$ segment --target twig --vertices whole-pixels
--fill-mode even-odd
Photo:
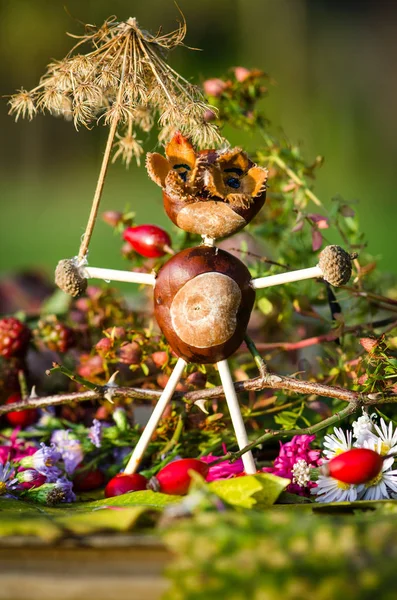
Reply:
[[[341,329],[339,326],[338,328],[321,335],[315,336],[294,342],[282,342],[256,343],[257,350],[262,351],[276,349],[281,349],[287,351],[292,351],[329,341],[333,341],[341,336]],[[397,328],[397,321],[394,316],[371,323],[360,324],[343,328],[343,333],[347,333],[359,331],[370,327],[374,329],[391,325]]]
[[[294,378],[272,374],[268,374],[265,378],[260,377],[233,383],[237,393],[252,391],[260,391],[266,389],[282,389],[293,393],[314,395],[336,399],[351,403],[360,403],[360,405],[369,405],[391,403],[397,403],[397,394],[387,395],[380,393],[363,394],[359,392],[325,384],[300,380]],[[84,392],[77,392],[44,397],[31,397],[24,401],[0,406],[0,416],[9,412],[24,410],[28,408],[44,408],[48,406],[56,406],[76,402],[91,401],[104,399],[108,389],[107,385],[95,387],[97,389]],[[201,400],[210,400],[224,397],[223,386],[183,393],[177,391],[173,397],[173,401],[182,401],[190,406]],[[131,387],[122,387],[114,386],[113,391],[113,397],[127,398],[151,402],[155,401],[161,396],[161,391],[155,390],[148,390]]]
[[[267,367],[262,357],[259,353],[257,348],[253,340],[246,334],[244,338],[245,343],[253,358],[256,364],[259,371],[261,377],[264,379],[267,377],[268,373]]]
[[[375,293],[362,290],[358,290],[357,288],[346,286],[340,288],[353,293],[353,295],[369,299],[377,300],[379,302],[392,305],[397,306],[397,300],[395,299],[386,297]]]
[[[222,462],[227,461],[234,462],[244,454],[259,445],[273,439],[288,438],[298,435],[311,435],[316,433],[321,430],[334,425],[358,411],[362,405],[359,401],[351,403],[345,408],[319,423],[302,429],[280,430],[268,430],[261,436],[242,449],[236,452],[229,452],[215,461],[209,463],[209,466],[213,466]]]
[[[82,242],[78,254],[78,260],[82,261],[86,255],[95,224],[107,172],[109,164],[110,156],[114,139],[119,121],[118,116],[112,119],[104,154],[98,178],[94,196],[88,221]],[[123,82],[129,44],[126,43],[119,86],[118,95],[116,101],[119,104],[121,100],[123,88]]]
[[[76,392],[43,397],[31,397],[24,401],[0,406],[0,416],[9,412],[25,410],[29,408],[45,408],[49,406],[60,406],[66,404],[77,402],[103,400],[106,392],[106,386],[102,387],[98,386],[96,391]],[[160,397],[161,392],[154,390],[145,390],[137,388],[127,388],[117,387],[114,395],[123,398],[133,398],[137,400],[154,401]]]
[[[271,161],[278,165],[288,176],[291,180],[295,182],[299,187],[303,188],[304,194],[318,206],[322,206],[322,202],[320,200],[312,191],[307,184],[305,180],[300,177],[295,171],[293,171],[279,155],[272,152],[268,157],[267,155],[266,160]],[[259,130],[264,140],[270,151],[272,151],[273,146],[273,142],[266,132],[262,129]]]
[[[260,262],[276,266],[278,266],[286,270],[290,270],[290,266],[285,264],[279,263],[270,259],[266,257],[264,257],[252,252],[244,249],[231,247],[233,248],[228,248],[228,252],[238,252],[244,255],[251,257],[256,258],[258,262]]]

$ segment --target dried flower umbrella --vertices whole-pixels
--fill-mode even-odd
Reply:
[[[137,129],[146,132],[152,129],[158,116],[161,129],[159,139],[168,139],[176,128],[192,138],[198,145],[206,147],[219,144],[222,139],[214,125],[204,120],[204,114],[209,108],[205,103],[200,89],[189,82],[169,66],[165,60],[166,52],[182,44],[186,33],[186,25],[184,19],[177,30],[167,34],[159,31],[155,36],[140,28],[134,17],[120,23],[112,16],[100,28],[87,24],[85,35],[72,37],[80,39],[64,59],[50,64],[37,87],[29,91],[22,88],[9,99],[10,114],[31,120],[39,111],[73,120],[76,128],[82,125],[88,128],[101,121],[110,128],[87,227],[76,259],[79,264],[84,262],[97,215],[111,153],[114,147],[113,161],[120,157],[128,167],[134,155],[139,165],[143,149],[137,137]],[[91,51],[84,54],[79,51],[87,44]]]

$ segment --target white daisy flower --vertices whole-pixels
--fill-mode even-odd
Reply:
[[[380,423],[380,427],[376,423],[374,426],[377,433],[381,441],[381,455],[393,454],[397,453],[397,427],[393,432],[393,424],[390,420],[388,427],[382,417]]]
[[[317,481],[317,487],[311,489],[311,494],[316,495],[315,502],[340,502],[345,501],[354,502],[357,498],[357,486],[345,483],[331,477],[320,475]]]
[[[364,441],[362,447],[367,448],[376,452],[382,456],[386,456],[387,452],[384,452],[384,443],[382,439],[376,436],[374,438],[368,439]],[[389,456],[383,460],[383,471],[390,469],[394,462],[394,456]]]
[[[389,470],[387,464],[388,460],[385,460],[381,471],[375,478],[364,484],[360,484],[357,488],[358,498],[361,500],[378,500],[389,499],[397,496],[397,470]]]
[[[375,413],[368,415],[363,408],[363,412],[362,416],[352,423],[353,437],[357,440],[354,445],[357,447],[361,447],[366,440],[374,438],[376,436],[373,432],[374,426],[377,427],[374,423],[374,418],[377,418]]]
[[[338,455],[352,448],[352,432],[349,431],[345,433],[341,428],[334,428],[334,434],[325,435],[323,444],[324,448],[323,452],[326,458],[329,460]]]

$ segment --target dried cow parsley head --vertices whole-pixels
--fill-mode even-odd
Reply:
[[[173,32],[164,35],[160,30],[155,36],[140,28],[134,17],[120,23],[113,16],[99,28],[87,24],[85,34],[79,37],[79,41],[64,59],[50,64],[37,87],[30,91],[20,90],[9,99],[10,114],[31,120],[38,111],[50,113],[73,121],[77,129],[81,125],[89,127],[101,120],[118,132],[114,158],[121,156],[126,165],[135,156],[138,162],[143,151],[136,134],[137,127],[144,132],[149,131],[157,118],[162,129],[159,135],[160,140],[169,138],[176,129],[189,136],[198,145],[216,145],[222,140],[216,127],[204,121],[204,114],[209,107],[205,104],[201,91],[172,69],[165,60],[167,52],[178,45],[182,45],[186,32],[185,21]],[[80,49],[87,45],[91,48],[86,54],[80,53]]]

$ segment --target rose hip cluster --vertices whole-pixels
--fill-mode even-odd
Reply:
[[[166,494],[175,495],[185,495],[188,491],[191,481],[191,472],[193,471],[205,478],[208,474],[209,466],[198,459],[188,458],[174,461],[170,463],[160,470],[157,475],[149,480],[141,474],[132,474],[120,473],[111,479],[108,483],[105,489],[105,496],[107,498],[124,494],[130,492],[140,491],[148,489]]]

